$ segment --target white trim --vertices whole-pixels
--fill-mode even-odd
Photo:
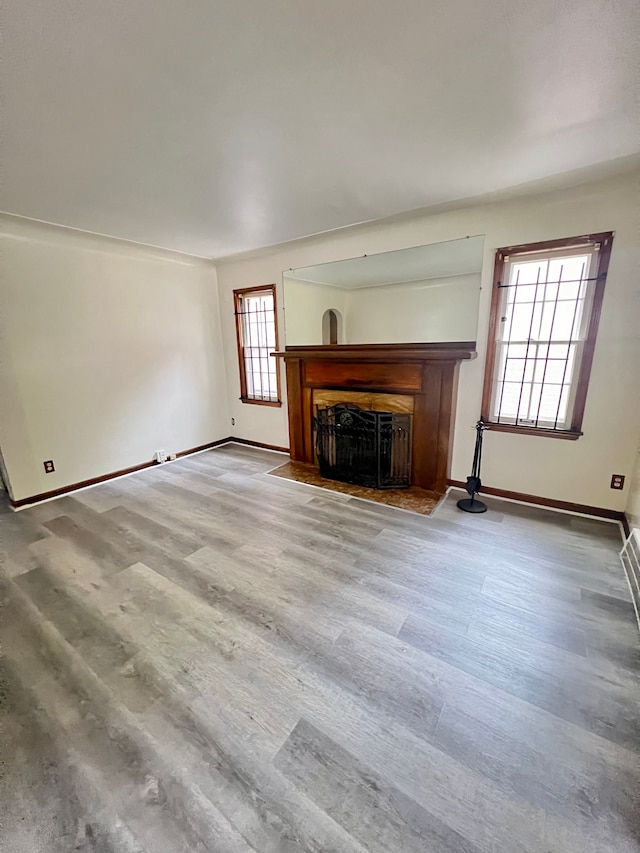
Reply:
[[[640,529],[633,527],[629,536],[624,543],[619,555],[627,581],[639,628],[640,626]],[[634,562],[636,566],[634,569]]]

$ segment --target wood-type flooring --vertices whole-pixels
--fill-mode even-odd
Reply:
[[[115,853],[635,853],[640,850],[640,644],[632,604],[618,556],[621,540],[617,525],[494,500],[485,516],[468,516],[455,509],[455,492],[428,518],[266,475],[283,457],[255,449],[229,445],[21,511],[0,511],[2,546],[0,848],[7,853],[69,853],[76,850]]]

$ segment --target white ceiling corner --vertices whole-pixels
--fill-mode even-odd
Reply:
[[[426,3],[422,0],[327,0],[323,3],[292,3],[287,0],[190,0],[109,0],[7,0],[3,6],[4,80],[2,209],[15,214],[207,257],[218,257],[403,212],[485,194],[627,157],[640,150],[639,13],[637,0],[499,0]]]

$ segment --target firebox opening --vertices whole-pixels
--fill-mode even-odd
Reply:
[[[326,478],[377,489],[394,488],[409,488],[411,479],[411,414],[364,410],[353,404],[341,403],[318,410],[314,423],[316,435],[316,450],[321,475]]]

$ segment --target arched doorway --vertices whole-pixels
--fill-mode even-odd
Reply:
[[[324,313],[322,321],[322,339],[323,345],[336,345],[341,343],[342,333],[342,317],[340,313],[337,309],[327,309]]]

